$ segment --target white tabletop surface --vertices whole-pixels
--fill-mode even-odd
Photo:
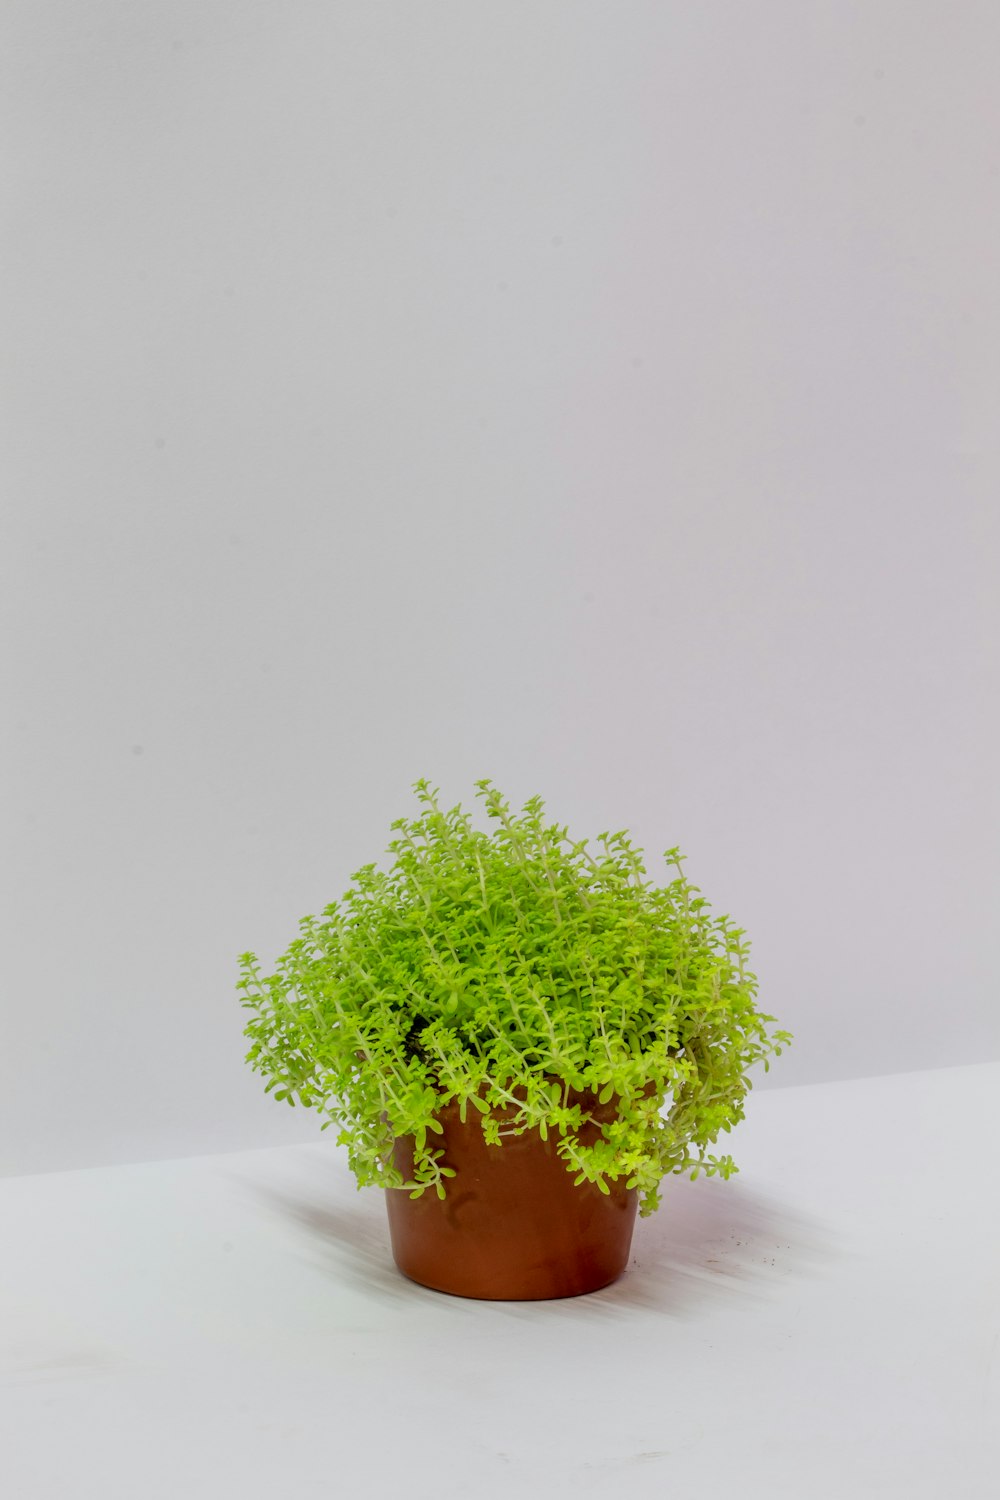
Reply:
[[[755,1093],[730,1146],[743,1171],[731,1182],[668,1180],[660,1213],[638,1224],[629,1271],[617,1285],[588,1297],[553,1303],[482,1303],[443,1296],[402,1280],[391,1263],[381,1192],[356,1190],[341,1151],[324,1136],[314,1145],[0,1181],[0,1491],[12,1500],[248,1500],[267,1497],[661,1496],[995,1500],[1000,1490],[1000,1181],[997,1165],[1000,1063],[890,1077]]]

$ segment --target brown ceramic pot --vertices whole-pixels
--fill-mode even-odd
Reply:
[[[398,1269],[411,1279],[433,1289],[474,1299],[533,1300],[574,1296],[597,1290],[618,1278],[627,1266],[637,1206],[637,1191],[625,1188],[623,1178],[609,1184],[609,1196],[588,1182],[575,1187],[574,1176],[557,1153],[558,1134],[551,1131],[544,1142],[536,1129],[503,1137],[500,1146],[486,1145],[477,1113],[470,1105],[464,1125],[454,1103],[437,1115],[444,1131],[434,1142],[444,1150],[443,1164],[454,1168],[456,1177],[446,1179],[446,1197],[440,1200],[432,1187],[416,1200],[403,1190],[386,1190],[392,1252]],[[407,1179],[412,1173],[412,1137],[396,1141],[393,1161]],[[601,1107],[592,1096],[577,1096],[597,1122],[614,1117],[614,1104]],[[582,1139],[598,1135],[598,1123],[585,1125]]]

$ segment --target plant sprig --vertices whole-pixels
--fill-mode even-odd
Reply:
[[[421,778],[413,786],[424,812],[392,822],[391,869],[362,866],[344,897],[298,923],[300,933],[266,976],[252,951],[240,957],[240,1001],[250,1012],[248,1061],[278,1098],[317,1109],[336,1128],[358,1183],[445,1195],[450,1171],[439,1143],[439,1110],[456,1100],[464,1119],[471,1107],[489,1143],[528,1128],[557,1137],[557,1151],[578,1183],[621,1179],[638,1191],[643,1215],[658,1207],[660,1182],[667,1173],[732,1175],[734,1162],[707,1149],[742,1118],[750,1067],[780,1053],[791,1037],[758,1009],[745,932],[711,910],[685,875],[680,850],[667,849],[668,883],[654,885],[626,831],[598,834],[596,851],[544,817],[544,802],[533,796],[516,815],[488,778],[475,783],[493,830],[480,832],[460,806],[443,811],[437,790]],[[413,1176],[405,1181],[393,1163],[394,1140],[413,1137]],[[615,1117],[594,1130],[593,1101],[615,1101]]]

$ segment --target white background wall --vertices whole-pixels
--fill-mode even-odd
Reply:
[[[317,1117],[273,1104],[244,1064],[235,955],[251,946],[269,960],[384,844],[424,773],[455,803],[488,774],[517,802],[537,791],[576,835],[627,826],[651,856],[679,842],[704,893],[749,930],[766,1002],[799,1039],[770,1080],[788,1083],[986,1059],[1000,1054],[997,1018],[1000,284],[1000,117],[995,96],[1000,14],[995,4],[544,0],[307,3],[303,0],[5,0],[0,41],[4,155],[3,837],[0,1170],[16,1172],[313,1138]]]

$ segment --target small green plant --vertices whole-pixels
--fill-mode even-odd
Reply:
[[[530,798],[517,816],[488,778],[475,783],[495,828],[482,833],[459,806],[444,812],[425,778],[413,784],[424,812],[392,822],[394,863],[387,873],[367,864],[352,876],[352,888],[317,917],[307,917],[271,976],[263,976],[254,953],[242,954],[238,990],[250,1012],[248,1061],[279,1099],[316,1108],[338,1131],[358,1183],[445,1195],[450,1170],[435,1142],[438,1110],[457,1100],[463,1121],[471,1105],[489,1143],[530,1128],[557,1136],[557,1150],[578,1183],[622,1178],[639,1191],[642,1215],[658,1207],[660,1180],[668,1173],[731,1175],[733,1160],[706,1149],[742,1118],[750,1066],[777,1053],[792,1039],[756,1008],[757,980],[747,967],[748,947],[743,930],[710,913],[707,902],[683,874],[680,851],[667,850],[668,883],[655,886],[625,831],[598,835],[599,853],[544,818],[541,798]],[[392,1163],[394,1138],[413,1137],[413,1176],[406,1182]],[[593,1098],[615,1102],[616,1118],[581,1135]]]

